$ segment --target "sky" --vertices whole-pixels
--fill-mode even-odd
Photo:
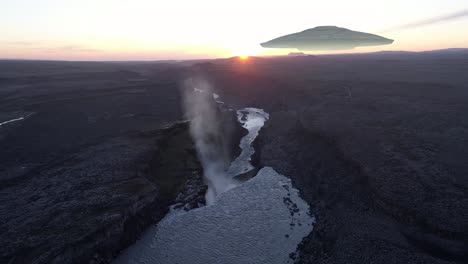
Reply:
[[[342,52],[368,52],[384,50],[401,50],[418,51],[451,48],[468,48],[468,0],[389,0],[385,1],[369,0],[320,0],[292,0],[286,1],[264,0],[237,0],[233,1],[213,0],[37,0],[0,0],[0,58],[27,59],[92,60],[148,60],[217,58],[244,55],[258,56],[287,54],[296,50],[261,48],[259,43],[284,35],[323,25],[333,25],[359,31],[377,34],[396,40],[392,45],[359,48]],[[453,14],[462,14],[448,19]]]

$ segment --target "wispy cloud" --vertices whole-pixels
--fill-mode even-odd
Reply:
[[[459,19],[466,17],[468,17],[468,9],[464,9],[466,10],[459,11],[454,13],[442,15],[410,23],[390,28],[383,31],[381,33],[400,30],[415,28],[447,22],[454,20]]]
[[[0,42],[1,45],[14,46],[37,46],[41,44],[42,43],[37,42],[27,41],[6,41],[4,42]]]
[[[83,45],[72,44],[60,45],[60,43],[51,44],[47,44],[39,42],[17,41],[0,41],[0,46],[5,46],[22,49],[33,50],[38,50],[49,53],[71,52],[74,53],[90,53],[99,52],[103,50],[93,48]]]
[[[60,51],[64,51],[81,52],[97,52],[101,50],[96,49],[81,45],[65,45],[55,48],[53,48],[53,50]]]

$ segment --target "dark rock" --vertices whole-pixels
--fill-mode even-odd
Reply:
[[[1,189],[2,197],[8,199],[10,203],[2,204],[1,211],[2,216],[1,263],[107,263],[121,250],[137,239],[138,235],[149,225],[156,222],[163,217],[190,175],[200,172],[200,167],[193,151],[185,151],[194,147],[188,133],[187,123],[178,123],[167,128],[149,133],[131,135],[111,139],[97,145],[88,147],[73,155],[46,167],[34,171],[34,177],[24,177],[22,182]]]

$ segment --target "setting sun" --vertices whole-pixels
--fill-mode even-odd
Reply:
[[[231,51],[231,55],[235,57],[239,57],[240,60],[244,61],[248,59],[249,57],[253,56],[257,56],[262,53],[261,52],[261,47],[260,45],[252,44],[240,43],[236,43],[232,46],[227,48]]]

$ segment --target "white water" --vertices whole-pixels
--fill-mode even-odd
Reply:
[[[238,121],[242,124],[244,128],[248,130],[248,134],[243,137],[240,142],[241,153],[230,165],[227,172],[228,176],[234,177],[239,175],[250,171],[254,169],[250,161],[252,156],[255,152],[254,148],[252,144],[259,134],[260,129],[264,126],[265,122],[269,119],[269,114],[262,109],[254,108],[245,108],[237,111]]]

